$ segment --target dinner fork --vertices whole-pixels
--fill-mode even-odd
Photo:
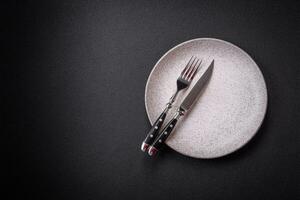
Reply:
[[[172,96],[169,101],[166,105],[166,107],[163,111],[159,116],[151,128],[149,132],[143,142],[141,146],[141,150],[145,152],[154,141],[159,132],[159,130],[161,127],[165,119],[167,114],[175,100],[180,91],[187,88],[189,86],[198,70],[201,64],[202,60],[200,62],[197,57],[193,56],[192,56],[183,70],[179,76],[177,80],[177,87],[176,91]]]

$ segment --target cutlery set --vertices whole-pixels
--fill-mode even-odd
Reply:
[[[210,78],[211,77],[214,65],[214,59],[211,63],[188,94],[184,99],[180,105],[172,119],[161,129],[165,119],[168,112],[171,108],[177,97],[180,91],[188,88],[199,69],[201,65],[202,61],[196,57],[192,56],[179,76],[177,80],[177,87],[176,92],[172,96],[169,101],[166,105],[166,107],[154,123],[146,137],[143,142],[141,146],[141,150],[148,153],[150,156],[154,156],[161,149],[162,145],[167,139],[174,129],[180,117],[184,116],[185,114],[196,100],[198,96]]]

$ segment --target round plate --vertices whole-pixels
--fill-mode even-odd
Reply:
[[[265,115],[267,106],[267,90],[263,75],[257,65],[248,54],[238,47],[228,42],[216,39],[208,38],[199,38],[182,43],[168,51],[157,63],[150,74],[146,85],[145,96],[145,101],[146,109],[151,125],[155,121],[176,89],[176,81],[179,75],[191,56],[196,56],[202,60],[201,68],[195,77],[189,88],[181,92],[166,120],[170,119],[183,99],[213,59],[215,60],[213,73],[209,83],[199,98],[185,116],[181,119],[173,133],[165,143],[176,151],[185,155],[197,158],[214,158],[226,155],[235,151],[247,143],[256,133],[261,125]]]

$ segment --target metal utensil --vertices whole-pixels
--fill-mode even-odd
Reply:
[[[178,109],[175,115],[174,116],[163,129],[159,135],[155,140],[151,146],[149,147],[148,154],[151,156],[155,155],[161,147],[171,133],[180,117],[184,115],[186,111],[190,109],[190,108],[197,98],[199,94],[206,84],[210,78],[211,77],[214,65],[214,60],[213,60],[210,65],[199,79],[195,85],[189,93],[185,98]]]
[[[149,146],[153,143],[155,139],[158,134],[159,130],[163,123],[166,117],[168,111],[169,111],[179,92],[189,86],[198,70],[199,66],[200,66],[202,61],[199,61],[198,57],[192,56],[183,70],[177,80],[177,89],[173,96],[171,97],[164,110],[159,116],[151,128],[149,132],[143,142],[141,146],[141,150],[145,152],[146,151],[148,150]]]

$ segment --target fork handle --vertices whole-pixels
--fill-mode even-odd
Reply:
[[[177,112],[174,116],[163,129],[159,135],[155,140],[151,146],[150,146],[148,150],[148,154],[151,156],[155,156],[159,150],[160,150],[163,145],[163,144],[167,139],[170,135],[174,129],[179,119],[183,114],[184,116],[184,111],[179,108]]]
[[[168,102],[167,106],[163,112],[162,112],[153,125],[150,130],[143,142],[141,148],[141,150],[145,152],[147,151],[149,146],[153,143],[159,132],[159,130],[161,127],[166,117],[167,113],[171,107],[171,104],[169,103]]]

